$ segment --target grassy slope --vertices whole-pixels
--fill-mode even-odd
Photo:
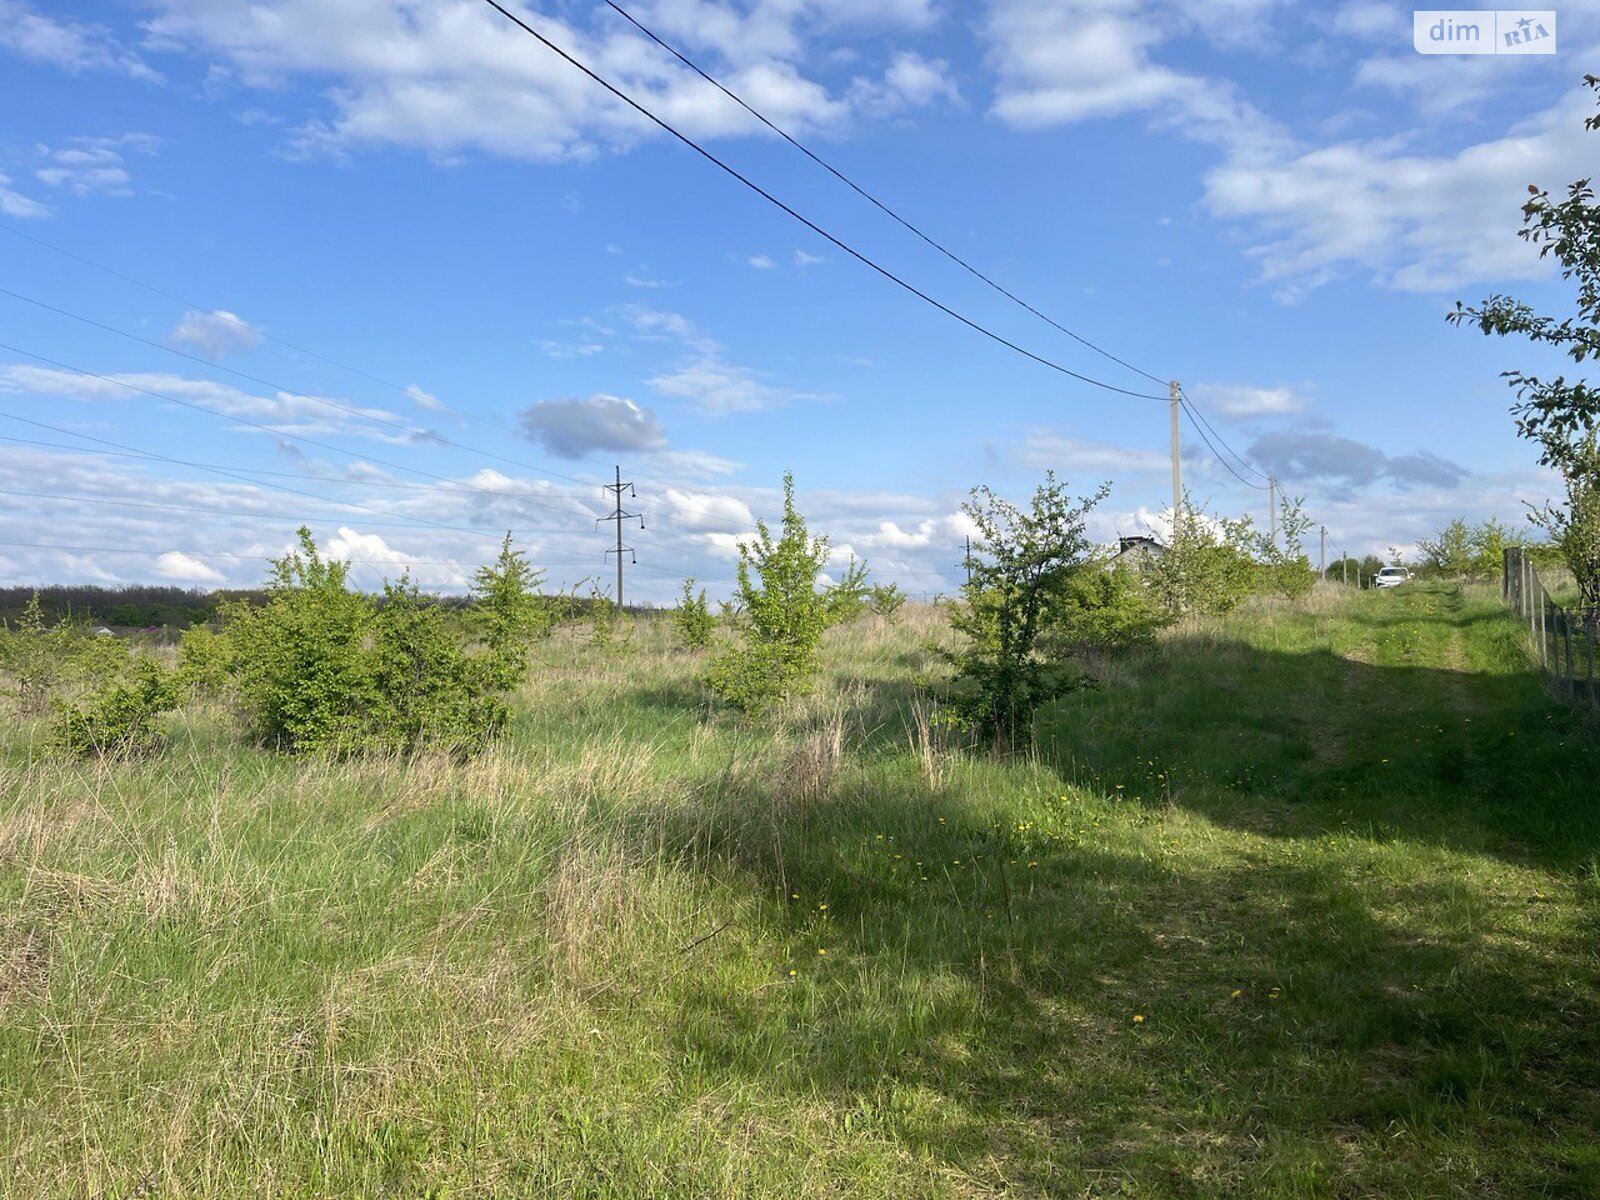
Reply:
[[[212,712],[187,713],[159,761],[100,771],[28,763],[26,728],[12,734],[0,775],[0,1188],[4,1196],[197,1196],[793,1196],[1160,1195],[1600,1196],[1600,802],[1594,739],[1526,671],[1516,630],[1491,597],[1411,588],[1317,600],[1300,612],[1264,605],[1102,668],[1106,683],[1046,712],[1032,761],[974,761],[916,733],[914,676],[932,670],[933,615],[840,631],[829,646],[830,684],[780,737],[705,718],[692,680],[701,665],[648,627],[621,656],[558,642],[508,745],[461,769],[440,763],[337,765],[287,762],[236,745]]]

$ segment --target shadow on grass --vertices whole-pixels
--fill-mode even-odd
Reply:
[[[960,785],[936,795],[903,778],[898,796],[875,786],[810,806],[739,797],[742,818],[705,843],[706,816],[686,814],[683,833],[770,896],[798,971],[753,994],[706,988],[681,1012],[675,1038],[690,1081],[707,1088],[747,1085],[829,1099],[837,1110],[943,1165],[1033,1196],[1090,1188],[1110,1172],[1141,1194],[1289,1193],[1296,1168],[1319,1180],[1345,1175],[1361,1194],[1453,1194],[1470,1178],[1488,1194],[1589,1194],[1600,1182],[1589,1144],[1600,1110],[1592,1064],[1600,1053],[1600,997],[1593,985],[1593,933],[1535,921],[1517,938],[1480,936],[1506,914],[1472,908],[1449,873],[1422,873],[1401,885],[1373,878],[1374,863],[1349,849],[1217,856],[1207,863],[1163,851],[1160,835],[1127,835],[1132,805],[1060,805],[1051,819],[1000,826],[998,801]],[[1470,1174],[1437,1173],[1441,1155]]]
[[[673,1035],[690,1084],[785,1089],[800,1103],[822,1096],[849,1121],[913,1149],[931,1164],[1019,1194],[1599,1195],[1600,993],[1595,971],[1600,896],[1591,872],[1600,839],[1595,740],[1581,715],[1553,703],[1517,657],[1514,625],[1445,597],[1443,620],[1489,638],[1484,661],[1448,668],[1408,665],[1405,633],[1417,615],[1362,613],[1377,660],[1182,638],[1119,664],[1114,684],[1066,698],[1041,716],[1042,766],[967,762],[932,782],[906,756],[870,756],[818,801],[785,795],[781,780],[734,780],[671,835],[770,900],[794,963],[756,993],[705,986],[682,1011]],[[905,745],[909,687],[881,685],[864,700],[869,749]],[[1165,818],[1177,808],[1266,840],[1207,839]],[[1565,874],[1571,903],[1559,909],[1518,868]]]

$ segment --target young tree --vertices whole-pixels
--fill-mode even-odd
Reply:
[[[1173,619],[1199,613],[1214,614],[1230,611],[1251,593],[1257,571],[1252,555],[1256,539],[1249,517],[1209,519],[1185,494],[1166,547],[1159,555],[1152,555],[1144,568],[1144,576],[1156,598]]]
[[[353,749],[361,742],[362,714],[369,708],[373,684],[365,645],[375,617],[372,602],[347,588],[348,563],[322,559],[308,528],[298,530],[300,548],[271,563],[266,604],[256,608],[243,601],[224,605],[227,635],[233,645],[239,700],[261,740],[290,750]]]
[[[1257,550],[1267,582],[1278,593],[1288,599],[1301,599],[1310,592],[1316,581],[1316,573],[1304,551],[1303,539],[1314,523],[1303,511],[1304,497],[1279,496],[1279,536],[1282,544],[1267,535],[1256,535]]]
[[[874,614],[891,623],[895,621],[907,598],[905,594],[896,584],[890,584],[873,586],[868,593],[868,602]]]
[[[975,488],[963,509],[976,526],[983,552],[973,560],[970,580],[963,587],[963,602],[952,609],[951,624],[965,639],[965,645],[946,656],[955,668],[954,710],[966,724],[989,737],[998,753],[1009,747],[1039,704],[1066,689],[1070,675],[1060,664],[1046,663],[1036,652],[1048,610],[1065,596],[1075,573],[1089,560],[1091,547],[1085,531],[1086,515],[1109,493],[1109,485],[1102,485],[1093,496],[1072,503],[1064,486],[1049,472],[1026,510],[1000,497],[986,486]]]
[[[792,472],[784,475],[784,506],[781,534],[775,539],[765,522],[758,522],[755,540],[740,544],[735,626],[742,636],[740,643],[727,648],[713,663],[706,680],[717,694],[745,710],[759,710],[780,702],[803,688],[815,671],[817,647],[828,620],[828,598],[817,590],[817,580],[828,557],[828,538],[812,538],[795,504]]]
[[[866,563],[859,563],[852,556],[843,576],[825,591],[827,621],[829,625],[845,624],[859,617],[867,610],[869,593],[868,574]]]
[[[553,617],[539,590],[545,574],[529,565],[523,552],[512,548],[511,534],[507,531],[495,563],[480,567],[474,576],[473,613],[480,628],[488,660],[488,669],[494,686],[505,691],[516,687],[526,678],[529,668],[529,649],[532,642],[549,633]]]
[[[46,710],[52,692],[66,670],[73,631],[64,620],[50,626],[44,619],[38,592],[34,591],[13,627],[0,630],[0,664],[11,677],[14,693],[23,712],[36,715]]]
[[[501,652],[469,657],[447,627],[442,607],[423,598],[407,577],[387,585],[372,622],[369,644],[365,647],[366,679],[360,723],[360,747],[408,751],[424,746],[466,753],[480,749],[507,721],[510,711],[502,697],[517,666],[526,671],[526,643],[507,642]]]
[[[687,647],[696,649],[708,646],[711,642],[715,627],[715,619],[709,609],[706,590],[702,588],[696,593],[694,589],[694,580],[690,578],[684,581],[681,600],[672,613],[673,625]]]
[[[1600,460],[1595,438],[1600,426],[1600,389],[1581,379],[1569,381],[1563,374],[1550,379],[1519,371],[1504,372],[1519,399],[1512,409],[1519,433],[1541,447],[1541,463],[1556,468],[1565,479],[1567,498],[1563,509],[1549,504],[1530,515],[1562,548],[1585,605],[1600,604]],[[1559,349],[1579,365],[1600,353],[1600,210],[1590,178],[1570,183],[1564,200],[1553,200],[1548,191],[1530,183],[1520,237],[1539,248],[1541,258],[1553,255],[1562,264],[1561,277],[1577,284],[1576,314],[1562,318],[1536,313],[1530,305],[1497,293],[1476,306],[1458,305],[1447,317],[1452,323],[1476,325],[1485,335],[1521,335]],[[1600,132],[1600,115],[1585,119],[1587,130]],[[1600,96],[1600,77],[1589,75],[1584,82]]]
[[[1463,517],[1456,517],[1449,522],[1432,537],[1418,540],[1418,549],[1424,569],[1431,573],[1454,577],[1468,574],[1474,562],[1471,528]]]

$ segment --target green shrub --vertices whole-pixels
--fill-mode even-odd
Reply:
[[[130,643],[121,637],[90,634],[80,627],[73,627],[69,632],[66,644],[66,674],[73,682],[90,689],[97,689],[123,678],[133,655]]]
[[[829,626],[846,624],[861,617],[867,611],[869,591],[866,564],[858,562],[852,557],[844,575],[824,591],[826,621]]]
[[[215,633],[202,625],[194,625],[184,631],[180,638],[177,682],[184,689],[201,697],[214,697],[226,691],[234,658],[232,641]]]
[[[533,642],[550,634],[556,614],[538,591],[545,575],[528,564],[522,551],[513,551],[510,532],[506,534],[496,563],[481,568],[475,573],[472,613],[486,648],[490,678],[495,687],[510,691],[526,679],[529,669],[529,651]]]
[[[1092,561],[1074,572],[1061,593],[1054,599],[1046,619],[1046,644],[1050,653],[1058,656],[1085,649],[1117,650],[1152,642],[1158,630],[1172,620],[1138,570],[1123,562]]]
[[[105,679],[82,700],[70,704],[57,702],[57,718],[51,733],[51,746],[59,753],[75,756],[131,757],[153,751],[162,743],[155,718],[177,706],[179,692],[175,676],[149,657],[140,656],[130,659],[120,676]]]
[[[351,750],[361,746],[365,713],[372,703],[372,676],[365,645],[375,617],[372,601],[347,589],[348,564],[322,560],[308,529],[299,530],[300,550],[275,561],[269,576],[267,603],[255,608],[243,602],[225,604],[226,633],[233,646],[238,698],[258,739],[290,751]]]
[[[501,693],[526,670],[526,640],[536,626],[528,617],[525,586],[530,576],[507,543],[498,562],[478,574],[487,601],[484,618],[486,649],[476,657],[467,653],[444,606],[426,602],[407,579],[387,585],[380,602],[347,589],[347,564],[322,559],[308,530],[300,530],[300,549],[275,562],[264,606],[227,605],[225,633],[240,704],[261,741],[293,751],[356,752],[370,750],[406,751],[426,746],[467,752],[479,748],[503,727],[509,714]]]
[[[1211,520],[1185,496],[1177,514],[1172,534],[1162,553],[1151,556],[1142,570],[1156,600],[1173,619],[1196,613],[1217,614],[1231,611],[1255,588],[1257,571],[1252,552],[1256,538],[1249,518]]]
[[[815,585],[828,555],[827,537],[811,538],[795,503],[793,475],[784,475],[784,511],[781,535],[775,540],[765,522],[758,522],[754,542],[739,544],[737,608],[732,620],[741,640],[727,647],[713,662],[706,681],[725,700],[748,711],[765,709],[805,689],[816,669],[817,646],[828,623],[828,599]]]
[[[900,610],[906,602],[906,596],[894,583],[872,587],[868,593],[868,603],[874,614],[891,623],[896,620]]]
[[[957,722],[991,739],[997,752],[1006,750],[1023,731],[1038,705],[1076,685],[1083,676],[1066,663],[1043,659],[1036,650],[1049,616],[1062,602],[1077,573],[1088,560],[1090,546],[1085,530],[1087,515],[1109,491],[1108,484],[1074,504],[1050,472],[1025,510],[999,497],[986,487],[976,488],[963,509],[979,530],[983,552],[974,558],[960,604],[952,607],[951,622],[966,644],[944,655],[955,669],[948,711]]]
[[[73,640],[73,630],[64,620],[48,626],[41,610],[39,594],[35,591],[14,625],[0,630],[0,664],[10,677],[11,691],[23,713],[37,714],[47,711],[52,694],[69,667],[69,653]]]
[[[424,746],[464,753],[479,750],[505,725],[510,710],[501,696],[508,664],[504,653],[469,657],[449,629],[443,607],[426,601],[408,580],[388,584],[371,624],[371,639],[365,650],[364,711],[359,714],[359,746],[404,752]]]
[[[702,648],[711,644],[716,622],[708,606],[706,590],[702,588],[697,594],[694,590],[694,580],[690,578],[684,581],[681,599],[672,614],[672,624],[685,645],[691,648]]]

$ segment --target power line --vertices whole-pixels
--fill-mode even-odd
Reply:
[[[226,312],[189,299],[9,225],[0,222],[0,230],[131,284],[144,290],[227,323],[253,336],[273,343],[397,392],[415,403],[420,403],[415,386],[406,386],[265,331]],[[522,433],[515,426],[450,404],[428,393],[428,400],[443,410],[500,430],[517,434]],[[552,470],[525,467],[531,470],[588,487],[599,486],[599,481],[566,475]]]
[[[1159,385],[1168,382],[1115,355],[1058,322],[1002,285],[938,241],[798,140],[649,28],[614,0],[605,0],[606,4],[647,37],[729,98],[769,129],[922,241],[999,293],[1049,325],[1102,356]]]
[[[610,93],[740,183],[842,251],[909,293],[987,338],[1041,365],[1084,383],[1115,393],[1137,398],[1163,400],[1167,397],[1132,391],[1074,371],[1055,361],[1028,350],[936,299],[828,231],[743,174],[563,49],[496,0],[483,1],[541,44],[604,88]]]
[[[1,342],[0,350],[25,356],[39,362],[89,378],[97,379],[156,399],[205,413],[212,416],[266,432],[273,436],[298,442],[318,448],[442,482],[468,491],[519,501],[585,516],[593,514],[549,504],[532,498],[458,482],[433,472],[400,464],[277,428],[272,425],[212,409],[200,404],[139,386],[118,378],[91,371]]]
[[[1268,490],[1264,486],[1251,481],[1239,473],[1229,461],[1222,455],[1199,422],[1195,421],[1195,416],[1188,404],[1184,403],[1182,407],[1192,426],[1211,450],[1219,463],[1240,482],[1246,486],[1259,491]]]
[[[0,410],[0,417],[96,443],[95,448],[0,434],[0,441],[84,454],[154,461],[208,471],[248,484],[382,516],[408,516],[396,512],[269,482],[256,476],[324,482],[334,486],[400,488],[439,492],[437,485],[408,483],[400,481],[340,478],[328,479],[291,472],[274,471],[178,458],[132,447],[125,444]],[[664,532],[657,528],[654,532],[666,546],[684,554],[703,553],[706,547],[692,540],[693,534]],[[411,518],[418,527],[480,534],[484,529],[448,524],[423,518]],[[580,530],[544,530],[513,526],[511,532],[525,534],[580,532]],[[549,505],[558,513],[570,513],[592,522],[594,514]],[[493,493],[513,499],[530,499],[507,493]],[[445,487],[455,487],[454,481],[446,481]]]
[[[0,417],[111,447],[130,456],[199,469],[234,478],[246,483],[332,504],[355,508],[381,516],[393,516],[400,515],[387,510],[377,509],[351,501],[345,501],[250,478],[244,474],[226,467],[187,460],[143,450],[106,439],[6,412],[0,412]],[[479,531],[418,519],[445,530],[475,532]],[[60,447],[67,449],[74,449],[81,453],[112,453],[105,451],[87,451],[80,447]],[[0,436],[0,440],[24,442],[27,440]],[[592,514],[573,512],[588,518]]]
[[[1196,402],[1179,386],[1180,398],[1192,409],[1195,415],[1227,450],[1241,466],[1262,480],[1268,479],[1268,475],[1256,469],[1245,456],[1232,448],[1206,418]]]
[[[562,475],[494,452],[452,441],[435,431],[421,429],[330,398],[309,394],[273,381],[198,356],[4,287],[0,287],[0,294],[95,328],[267,388],[340,411],[365,421],[395,429],[412,438],[424,434],[456,449],[541,475],[550,475],[587,486],[602,486],[593,482]]]
[[[327,523],[356,519],[351,513],[292,516],[287,514],[223,509],[197,505],[166,504],[101,497],[0,489],[0,495],[125,508],[271,521],[282,520],[303,523]],[[420,531],[439,531],[460,532],[488,537],[498,530],[498,526],[472,527],[442,523],[421,519],[410,522],[360,521],[364,527]],[[526,535],[577,534],[577,529],[543,529],[513,528],[510,532]],[[336,504],[345,502],[329,501]]]

